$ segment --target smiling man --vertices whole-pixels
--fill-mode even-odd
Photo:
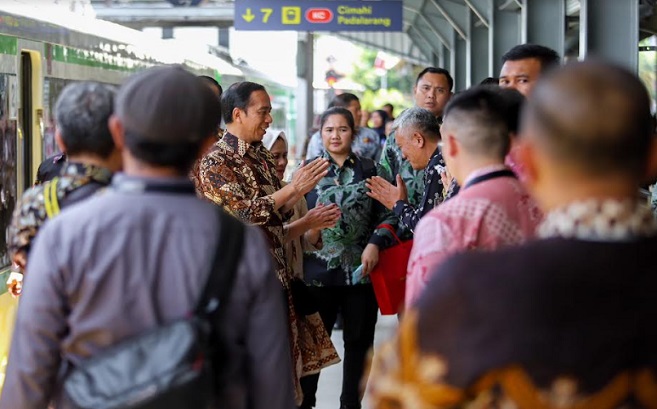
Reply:
[[[335,362],[338,357],[317,313],[313,315],[304,315],[297,312],[291,290],[294,277],[291,266],[287,263],[285,223],[291,218],[294,205],[328,173],[328,160],[319,158],[296,171],[290,183],[282,187],[273,157],[262,141],[267,129],[272,122],[270,97],[262,85],[247,81],[233,84],[222,96],[222,114],[226,127],[226,132],[201,159],[196,189],[198,195],[221,206],[230,213],[249,224],[260,226],[267,237],[277,276],[284,291],[288,306],[288,320],[292,357],[293,378],[297,403],[301,403],[300,377]],[[306,342],[301,349],[301,339],[312,341]]]

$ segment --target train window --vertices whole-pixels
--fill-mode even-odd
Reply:
[[[9,98],[8,94],[9,84],[9,75],[0,75],[0,268],[10,266],[10,261],[7,251],[7,230],[16,204],[17,196],[17,166],[17,153],[16,122],[14,118],[10,119],[9,112]]]

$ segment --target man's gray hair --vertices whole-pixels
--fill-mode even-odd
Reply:
[[[114,87],[94,82],[76,82],[66,86],[60,94],[56,102],[55,111],[56,124],[68,154],[73,155],[80,153],[90,153],[106,159],[114,149],[114,143],[108,127],[108,121],[114,110],[114,99],[116,92]]]
[[[436,116],[430,111],[426,109],[418,107],[412,107],[402,112],[395,120],[392,128],[392,132],[395,132],[399,129],[413,129],[418,132],[431,141],[438,141],[440,138],[440,124]]]

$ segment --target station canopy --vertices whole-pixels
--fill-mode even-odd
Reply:
[[[376,50],[385,51],[419,64],[442,64],[449,66],[457,55],[465,53],[458,47],[470,47],[474,44],[488,45],[488,71],[494,72],[496,63],[492,62],[507,45],[528,42],[537,42],[549,35],[548,44],[564,55],[576,53],[580,39],[579,18],[583,3],[595,8],[595,0],[403,0],[403,30],[399,32],[340,32],[335,35]],[[136,28],[151,26],[169,27],[180,26],[203,26],[228,27],[233,25],[234,0],[90,0],[98,17]],[[657,31],[657,19],[655,13],[656,0],[636,0],[639,5],[641,38]],[[549,34],[557,31],[559,19],[564,22],[563,34]],[[501,49],[495,52],[490,50],[496,47]]]

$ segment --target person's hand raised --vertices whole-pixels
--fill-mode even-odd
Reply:
[[[315,229],[319,230],[334,227],[341,215],[339,207],[335,204],[324,205],[319,203],[315,208],[311,209],[304,217],[308,223],[309,229]]]
[[[318,158],[307,164],[302,163],[301,167],[293,174],[291,184],[299,194],[304,195],[312,190],[316,185],[328,172],[329,163],[327,159],[322,158]]]

